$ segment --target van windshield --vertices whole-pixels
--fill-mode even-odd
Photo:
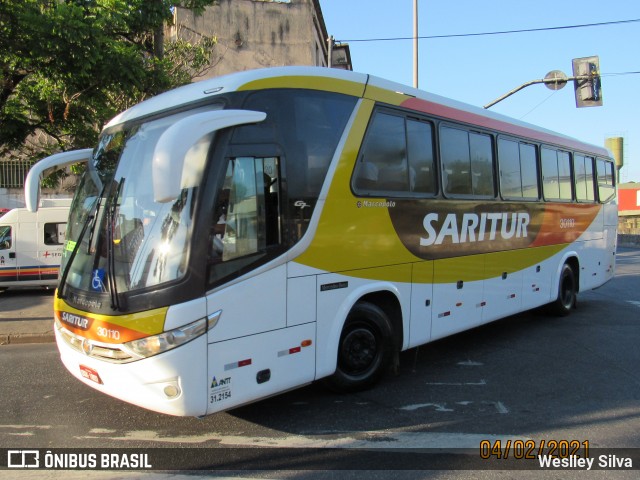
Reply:
[[[152,160],[155,147],[162,133],[175,122],[195,112],[191,111],[139,124],[132,127],[103,133],[78,187],[71,210],[62,262],[61,288],[69,286],[87,293],[104,293],[119,294],[155,286],[180,279],[186,272],[189,250],[189,241],[197,189],[201,179],[213,133],[202,137],[187,153],[181,183],[181,192],[177,199],[164,203],[154,201],[152,186]]]

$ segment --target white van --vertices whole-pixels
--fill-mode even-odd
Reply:
[[[57,285],[61,258],[66,234],[66,228],[71,199],[43,199],[37,212],[30,212],[25,208],[16,208],[9,211],[0,218],[0,290],[17,286],[53,287]]]

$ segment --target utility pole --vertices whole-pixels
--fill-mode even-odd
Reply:
[[[418,89],[418,0],[413,0],[413,86]]]

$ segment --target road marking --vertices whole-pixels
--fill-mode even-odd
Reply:
[[[638,301],[628,300],[627,303],[629,303],[635,306],[640,307],[640,301]]]
[[[458,362],[457,365],[464,366],[483,366],[484,364],[480,362],[470,361],[472,360],[466,360],[468,361]]]
[[[426,385],[435,386],[483,386],[487,385],[486,380],[482,379],[478,382],[427,382]]]
[[[510,412],[502,402],[486,402],[494,405],[499,414],[507,414]]]
[[[452,412],[455,410],[447,408],[442,404],[428,403],[418,404],[408,405],[398,408],[401,410],[409,411],[413,411],[419,409],[429,407],[436,407],[434,411],[441,412]]]
[[[178,436],[168,433],[166,437],[154,431],[129,431],[122,436],[90,435],[74,437],[78,439],[95,439],[137,442],[200,444],[208,442],[216,442],[218,447],[227,446],[241,447],[284,448],[301,448],[386,449],[417,449],[421,448],[456,449],[464,448],[478,449],[481,441],[488,440],[493,444],[499,439],[503,444],[507,441],[526,440],[525,436],[454,433],[420,432],[411,432],[382,430],[378,431],[352,432],[346,433],[341,432],[318,435],[290,435],[279,437],[273,437],[230,435],[211,433],[189,436]]]

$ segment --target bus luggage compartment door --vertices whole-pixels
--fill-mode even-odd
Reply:
[[[315,378],[315,323],[309,323],[235,339],[209,344],[208,361],[208,414],[224,410],[244,404],[309,383]]]

